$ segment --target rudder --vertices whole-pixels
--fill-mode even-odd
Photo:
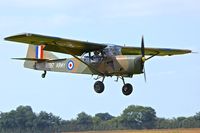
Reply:
[[[46,45],[29,45],[27,52],[26,57],[27,60],[25,60],[24,65],[25,68],[35,69],[35,66],[36,62],[41,61],[49,60],[58,59],[54,54],[48,51],[43,50],[45,46]]]

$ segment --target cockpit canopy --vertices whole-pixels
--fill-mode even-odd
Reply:
[[[107,56],[112,56],[121,55],[121,47],[119,46],[115,46],[117,45],[110,46],[108,45],[103,51],[104,55]]]

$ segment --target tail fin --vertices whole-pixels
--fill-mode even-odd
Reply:
[[[44,45],[29,45],[27,53],[26,58],[24,58],[25,62],[24,63],[24,67],[27,68],[35,69],[35,63],[39,61],[44,61],[49,60],[58,59],[54,54],[48,51],[44,51],[43,48],[44,50]]]

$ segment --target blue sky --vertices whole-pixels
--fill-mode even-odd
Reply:
[[[0,5],[0,57],[1,55],[0,70],[0,111],[6,112],[16,108],[18,105],[30,105],[36,113],[42,110],[53,113],[60,116],[64,119],[68,119],[75,118],[77,114],[83,111],[92,115],[99,112],[107,112],[116,116],[121,114],[124,108],[132,104],[136,105],[151,106],[156,110],[157,116],[169,118],[180,116],[190,116],[200,111],[200,84],[199,80],[200,70],[200,54],[193,54],[181,56],[165,57],[156,57],[145,63],[148,83],[144,82],[143,74],[135,76],[131,79],[126,79],[127,82],[134,84],[134,90],[133,94],[127,97],[121,93],[122,82],[114,82],[115,78],[105,78],[106,91],[100,95],[96,94],[93,90],[94,79],[89,75],[76,75],[70,74],[49,72],[44,80],[41,77],[41,72],[31,70],[23,68],[23,62],[11,60],[12,57],[25,57],[27,45],[3,41],[3,38],[10,35],[26,32],[36,33],[48,35],[75,39],[92,41],[93,42],[118,44],[132,46],[140,46],[141,35],[144,35],[145,39],[146,47],[158,47],[187,48],[199,52],[200,50],[200,7],[199,9],[200,2],[197,0],[132,0],[112,0],[108,1],[104,0],[99,1],[95,0],[45,0],[41,1],[37,0],[32,1],[22,0],[3,0]],[[58,55],[65,58],[65,55]]]

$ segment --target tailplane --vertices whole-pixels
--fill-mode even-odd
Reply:
[[[43,50],[45,46],[43,45],[29,45],[28,50],[26,56],[26,58],[12,58],[14,59],[21,60],[25,60],[24,65],[25,68],[35,69],[35,66],[36,62],[43,62],[47,61],[56,60],[58,59],[54,54],[48,51],[45,51]]]

